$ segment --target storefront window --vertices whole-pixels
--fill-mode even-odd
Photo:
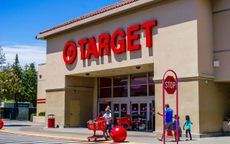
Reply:
[[[102,98],[107,98],[111,97],[112,89],[112,78],[100,78],[99,83],[99,88],[100,86],[99,91],[99,97]]]
[[[113,97],[127,97],[128,95],[128,76],[116,76],[118,77],[114,77],[113,80]]]
[[[106,113],[105,112],[105,110],[107,106],[110,106],[111,108],[111,103],[109,102],[107,103],[100,103],[99,106],[99,110],[98,115]]]
[[[149,74],[148,72],[148,77],[149,91],[149,96],[154,96],[155,94],[155,84],[153,78],[153,74],[151,71]]]
[[[139,74],[135,74],[131,75],[130,90],[130,95],[133,96],[147,96],[147,73],[143,73]]]

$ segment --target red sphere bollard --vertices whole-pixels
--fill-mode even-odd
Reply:
[[[3,120],[1,118],[0,120],[0,129],[2,129],[4,124]]]
[[[114,142],[124,142],[127,136],[127,134],[126,129],[121,126],[118,126],[114,127],[111,131],[110,135]]]

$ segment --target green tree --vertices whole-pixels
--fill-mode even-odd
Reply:
[[[25,93],[25,89],[23,85],[22,79],[23,73],[22,69],[19,63],[18,54],[16,54],[15,59],[15,61],[12,66],[12,79],[10,79],[14,82],[13,83],[9,83],[9,84],[14,87],[10,89],[11,91],[11,96],[14,96],[11,98],[15,101],[16,107],[18,106],[18,102],[22,102],[26,101]]]
[[[29,102],[33,103],[34,106],[36,106],[37,83],[37,74],[34,63],[25,66],[24,71],[21,66],[19,62],[18,55],[16,55],[15,60],[15,61],[12,66],[9,65],[4,67],[0,73],[0,101],[5,99],[8,100],[14,100],[15,102],[16,107],[18,106],[18,102]]]
[[[6,61],[5,54],[3,51],[2,47],[0,45],[0,70],[1,70]]]
[[[19,54],[16,54],[14,64],[13,62],[12,69],[15,75],[17,75],[19,79],[22,79],[22,74],[23,72],[19,62],[18,55]]]
[[[36,102],[37,86],[37,74],[34,63],[32,63],[30,64],[25,66],[25,68],[23,72],[23,85],[25,89],[26,99],[29,102],[33,103],[34,106],[36,106]]]
[[[12,70],[13,69],[3,69],[5,70],[1,71],[0,76],[0,82],[1,82],[0,86],[1,92],[0,90],[0,94],[2,101],[3,99],[10,100],[15,100],[16,104],[17,104],[18,101],[20,101],[18,97],[19,93],[20,95],[23,91],[22,83],[20,79],[16,76]],[[15,97],[16,95],[17,97]]]
[[[4,71],[0,71],[0,101],[2,101],[6,99],[9,93],[9,90],[7,86],[8,86],[9,76],[10,73],[5,69]]]

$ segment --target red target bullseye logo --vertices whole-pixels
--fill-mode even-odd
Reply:
[[[67,42],[64,46],[63,51],[63,59],[66,64],[73,64],[75,62],[77,55],[77,47],[75,43],[71,41]]]

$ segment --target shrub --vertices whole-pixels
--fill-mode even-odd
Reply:
[[[38,116],[45,116],[45,112],[39,112]]]

